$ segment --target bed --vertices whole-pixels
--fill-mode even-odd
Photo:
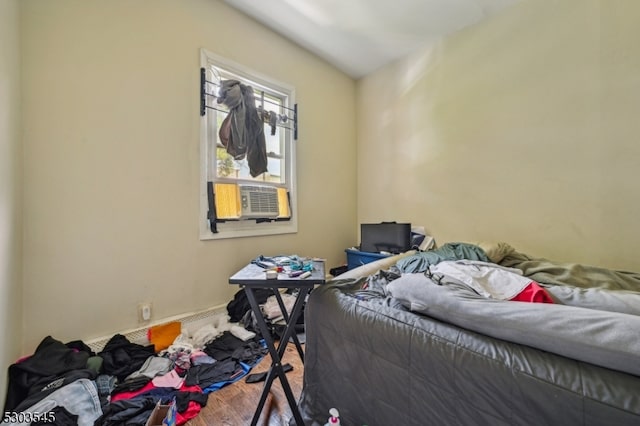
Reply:
[[[306,340],[304,382],[299,408],[307,425],[324,425],[332,408],[338,409],[342,425],[511,425],[640,425],[640,274],[544,260],[521,253],[506,243],[486,244],[449,243],[431,252],[411,252],[373,262],[339,276],[312,292],[305,308]],[[459,281],[436,280],[443,277],[428,272],[444,262],[478,263],[515,272],[540,286],[555,303],[530,303],[489,297]]]

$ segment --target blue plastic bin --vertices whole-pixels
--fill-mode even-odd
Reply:
[[[351,249],[346,249],[348,271],[365,264],[390,256],[389,254],[384,254],[372,252],[365,252],[357,250]]]

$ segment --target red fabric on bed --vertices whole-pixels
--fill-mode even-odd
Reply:
[[[510,300],[514,301],[518,301],[534,303],[554,303],[553,299],[550,296],[546,290],[538,285],[535,281],[533,281],[523,289],[520,293]]]

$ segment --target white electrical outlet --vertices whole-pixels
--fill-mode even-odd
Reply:
[[[138,307],[140,321],[149,321],[151,318],[152,309],[151,307],[151,303],[140,303]]]

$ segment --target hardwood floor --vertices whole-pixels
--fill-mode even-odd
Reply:
[[[264,382],[246,384],[244,378],[236,382],[209,394],[207,405],[201,411],[198,416],[186,423],[187,426],[242,426],[249,425],[253,416],[263,388]],[[279,380],[276,377],[258,422],[258,426],[287,426],[292,414]],[[294,345],[289,343],[286,349],[282,362],[291,364],[293,369],[286,374],[294,396],[298,401],[302,388],[303,376],[303,365]],[[271,359],[268,354],[257,366],[252,369],[250,373],[256,373],[267,371],[271,363]]]

